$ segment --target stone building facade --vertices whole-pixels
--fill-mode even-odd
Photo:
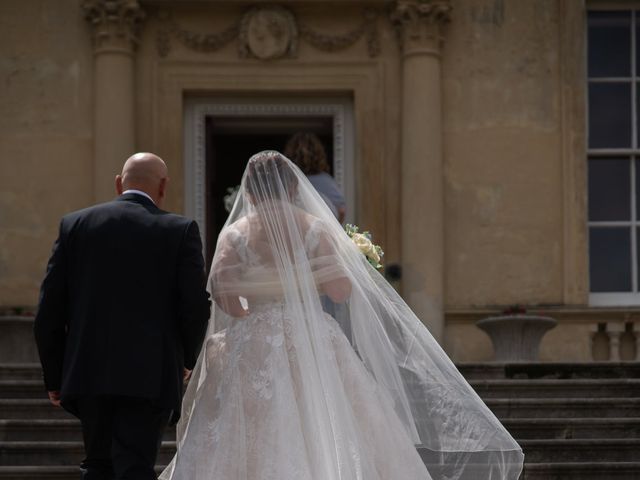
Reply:
[[[640,2],[586,2],[582,0],[293,0],[277,2],[258,0],[5,0],[0,5],[0,307],[33,306],[61,214],[114,197],[113,178],[132,151],[152,151],[166,159],[171,178],[167,209],[195,217],[200,223],[210,249],[215,239],[213,192],[234,184],[220,185],[215,173],[230,175],[240,160],[228,153],[236,145],[256,145],[303,128],[323,134],[331,146],[333,171],[348,200],[348,219],[373,232],[386,252],[385,264],[401,266],[401,277],[394,283],[455,361],[481,361],[493,358],[490,339],[474,322],[516,304],[558,319],[558,326],[544,337],[539,353],[542,360],[582,361],[636,358],[640,296],[635,279],[628,295],[603,295],[590,291],[590,232],[587,128],[590,78],[587,69],[590,12],[606,10],[628,12],[631,36],[635,37],[635,11]],[[594,25],[610,25],[595,14]],[[633,144],[624,153],[633,156]]]

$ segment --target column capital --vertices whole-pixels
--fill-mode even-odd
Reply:
[[[140,24],[145,17],[144,12],[137,0],[85,0],[82,4],[85,18],[92,26],[93,32],[95,53],[101,53],[107,51],[133,54],[139,40],[137,36]]]
[[[397,0],[392,9],[390,17],[392,23],[396,28],[399,41],[405,56],[418,54],[422,54],[439,56],[441,44],[443,39],[440,31],[442,26],[450,22],[452,7],[450,0]]]

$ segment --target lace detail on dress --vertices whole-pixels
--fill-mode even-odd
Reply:
[[[173,480],[208,480],[213,477],[228,480],[326,480],[318,471],[318,460],[313,454],[315,446],[313,420],[304,406],[303,384],[294,334],[297,319],[288,314],[282,301],[258,305],[247,318],[235,321],[225,332],[211,336],[206,343],[208,366],[209,375],[191,421],[189,441],[184,443],[175,461]],[[344,386],[346,399],[357,420],[358,440],[336,437],[337,442],[345,444],[340,462],[347,472],[355,470],[354,474],[340,478],[359,480],[426,480],[431,479],[394,412],[392,401],[382,393],[355,353],[334,319],[326,313],[320,320],[322,347],[320,354],[333,365]]]
[[[249,267],[259,266],[261,262],[261,256],[251,249],[248,244],[248,240],[247,236],[242,234],[236,227],[230,227],[227,235],[229,235],[229,240],[243,263]]]
[[[252,304],[249,315],[233,321],[226,330],[210,336],[205,344],[205,352],[207,376],[193,410],[187,435],[171,465],[161,478],[175,480],[209,480],[214,477],[229,480],[429,480],[430,476],[395,413],[392,403],[378,392],[377,385],[353,350],[334,318],[323,312],[303,319],[288,310],[284,299],[273,299]],[[323,409],[350,408],[355,422],[349,435],[338,429],[334,432],[336,463],[331,468],[318,442],[318,431],[324,427],[310,401],[320,401]],[[329,365],[342,383],[342,398],[310,398],[304,383],[310,379],[303,375],[304,365],[314,356],[321,356],[323,365]],[[249,246],[245,237],[239,231],[232,231],[229,238],[244,263],[258,265],[261,259]],[[319,338],[318,350],[297,350],[305,345],[300,322],[313,322]],[[322,225],[320,221],[313,221],[305,234],[304,247],[310,255],[319,245]]]

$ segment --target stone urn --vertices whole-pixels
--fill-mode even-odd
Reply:
[[[541,340],[547,331],[557,326],[557,320],[550,317],[524,314],[509,314],[485,318],[477,321],[476,325],[490,336],[494,347],[495,355],[495,361],[505,362],[520,361],[538,361],[539,347]]]

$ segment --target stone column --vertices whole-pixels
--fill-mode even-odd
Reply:
[[[403,294],[406,301],[438,341],[442,341],[444,322],[443,304],[444,298],[444,213],[442,133],[441,46],[441,28],[450,18],[451,6],[449,0],[398,0],[391,15],[398,32],[402,50],[402,121],[401,125],[402,171],[401,181]]]
[[[92,25],[94,41],[94,188],[96,201],[107,201],[115,196],[114,178],[121,170],[123,162],[135,151],[135,78],[134,65],[138,26],[145,16],[137,0],[85,0],[83,6],[85,17]]]

